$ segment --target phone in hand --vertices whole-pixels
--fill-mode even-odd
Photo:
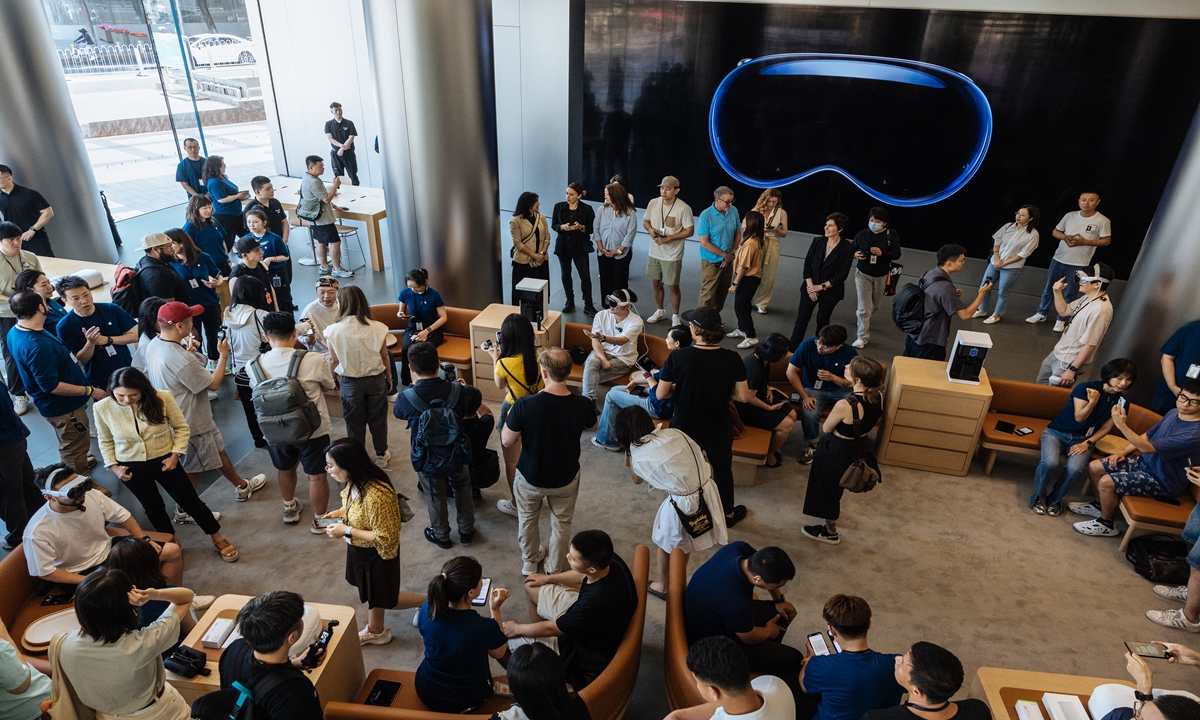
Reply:
[[[1158,643],[1144,642],[1133,642],[1125,641],[1125,645],[1130,653],[1145,658],[1164,659],[1168,658],[1167,650],[1166,646]]]
[[[481,591],[478,596],[474,597],[470,603],[474,606],[481,606],[485,605],[489,597],[491,588],[491,578],[484,578],[481,587]]]
[[[808,642],[812,648],[815,656],[831,655],[831,651],[823,632],[818,631],[807,636]]]
[[[343,518],[332,517],[330,518],[319,518],[315,519],[316,527],[325,528],[346,522]]]

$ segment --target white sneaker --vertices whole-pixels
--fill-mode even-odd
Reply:
[[[382,455],[375,455],[375,464],[380,468],[386,468],[388,464],[391,459],[392,455],[389,450]]]
[[[1027,323],[1034,324],[1044,322],[1048,319],[1046,316],[1040,313],[1036,313],[1025,320]]]
[[[25,414],[28,410],[30,399],[28,395],[18,395],[13,398],[13,407],[16,414],[21,415]]]
[[[243,502],[249,500],[252,494],[265,486],[267,480],[265,474],[259,474],[247,480],[246,486],[236,488],[236,498],[238,502]]]
[[[741,349],[744,349],[756,346],[759,342],[758,338],[747,338],[740,343],[736,346]]]
[[[199,613],[201,613],[208,609],[215,601],[215,596],[211,595],[195,595],[191,604],[192,609]]]
[[[763,306],[756,306],[756,312],[759,314],[763,315],[767,314],[767,307]]]
[[[1061,320],[1057,320],[1052,330],[1057,333],[1061,333],[1065,330],[1066,326],[1065,322]]]
[[[864,339],[860,338],[855,340],[852,344],[853,347],[860,349],[864,348],[868,343],[868,341]]]
[[[197,524],[194,518],[189,514],[177,508],[176,508],[173,519],[174,524]],[[220,520],[221,514],[218,512],[213,511],[212,514],[214,519],[218,521]]]
[[[420,607],[414,613],[412,623],[413,627],[419,627]]]
[[[537,573],[538,565],[548,556],[547,548],[544,546],[540,546],[537,557],[531,561],[523,562],[522,575],[526,576]]]
[[[1113,526],[1110,526],[1097,519],[1077,522],[1073,526],[1076,531],[1088,536],[1107,537],[1116,537],[1122,533]]]
[[[1186,585],[1178,586],[1156,585],[1152,589],[1158,596],[1179,602],[1187,602],[1188,588]]]
[[[728,338],[743,338],[748,337],[740,329],[736,329],[727,333],[726,336]]]
[[[1098,502],[1094,501],[1088,502],[1072,502],[1068,504],[1068,510],[1072,513],[1089,517],[1093,517],[1097,518],[1101,516],[1101,508]]]
[[[339,268],[332,270],[331,275],[338,278],[346,278],[354,276],[354,272],[349,270]],[[388,636],[388,641],[390,641],[390,633]],[[377,644],[383,644],[381,643],[374,643]]]
[[[304,505],[298,499],[294,499],[291,503],[284,502],[284,509],[282,517],[282,522],[286,524],[295,524],[299,522]]]
[[[651,324],[656,323],[662,320],[666,317],[666,311],[660,308],[656,310],[653,314],[646,319],[646,322]]]
[[[993,314],[982,322],[985,324],[993,324],[997,323],[1001,320],[1001,316]]]
[[[211,390],[207,392],[208,399],[211,401],[219,401],[219,396],[217,392]]]
[[[1200,632],[1200,622],[1193,623],[1187,620],[1182,609],[1169,609],[1160,611],[1152,610],[1146,612],[1146,617],[1153,622],[1162,626],[1183,630],[1194,633]]]
[[[681,317],[677,314],[672,314],[672,326],[675,326],[683,324]]]
[[[389,628],[385,628],[383,632],[379,633],[374,633],[370,632],[369,627],[364,627],[359,634],[360,645],[384,645],[390,643],[392,638]],[[335,276],[338,271],[334,271]]]
[[[600,442],[596,436],[591,437],[591,443],[597,447],[606,450],[613,452],[620,452],[621,450],[619,446],[612,446],[606,445]]]
[[[496,506],[498,510],[505,514],[517,517],[518,513],[511,500],[505,499],[497,500]]]
[[[989,315],[989,312],[985,310],[979,309],[970,318],[974,319],[986,317]]]

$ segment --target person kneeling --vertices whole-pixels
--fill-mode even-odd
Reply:
[[[785,683],[772,675],[760,675],[751,680],[749,664],[735,642],[725,637],[709,637],[690,646],[686,661],[687,666],[701,695],[708,701],[704,704],[676,710],[667,716],[666,720],[714,720],[737,717],[749,720],[793,720],[796,716],[795,702]]]

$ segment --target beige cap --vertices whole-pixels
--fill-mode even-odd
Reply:
[[[664,187],[669,188],[679,188],[680,184],[678,180],[675,176],[665,176],[659,186],[660,188]]]
[[[151,249],[172,243],[171,238],[165,234],[160,232],[155,232],[142,236],[141,241],[141,249],[146,250]]]

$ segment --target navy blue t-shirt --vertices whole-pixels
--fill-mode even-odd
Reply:
[[[815,388],[815,383],[818,379],[817,374],[818,370],[825,370],[839,377],[844,377],[845,368],[852,359],[858,355],[857,350],[849,344],[844,343],[834,352],[830,354],[821,354],[817,348],[817,339],[813,337],[803,341],[792,356],[790,364],[802,370],[802,384],[805,389]],[[835,385],[831,380],[822,383],[822,390],[836,389],[841,386]]]
[[[31,397],[40,414],[47,418],[68,414],[87,404],[88,396],[54,396],[51,391],[61,382],[82,386],[89,384],[85,373],[64,344],[50,332],[44,329],[40,331],[24,330],[15,325],[7,334],[7,345],[17,363],[20,376],[27,392]]]
[[[54,299],[44,301],[47,311],[44,329],[53,334],[57,334],[57,328],[58,324],[67,314],[67,312],[57,299]]]
[[[187,182],[193,190],[203,194],[206,190],[205,184],[200,181],[205,161],[203,157],[193,161],[185,156],[177,166],[175,178],[176,182]],[[192,196],[188,193],[188,200]]]
[[[82,317],[73,312],[66,315],[58,324],[57,334],[67,349],[76,354],[86,345],[84,330],[94,327],[98,328],[101,334],[107,337],[117,336],[126,333],[137,325],[137,321],[117,305],[108,303],[95,303],[95,312],[87,317]],[[85,365],[89,384],[106,389],[113,372],[121,368],[131,366],[132,358],[128,345],[115,345],[95,347],[91,358]]]
[[[216,290],[203,284],[205,280],[210,280],[220,274],[220,270],[215,259],[206,252],[200,251],[197,258],[197,263],[193,265],[186,265],[178,261],[169,263],[181,277],[188,289],[188,304],[207,306],[219,304],[219,297]]]
[[[1104,383],[1101,379],[1076,384],[1070,394],[1070,398],[1066,406],[1050,424],[1048,428],[1074,436],[1087,437],[1093,433],[1111,417],[1112,409],[1124,395],[1120,393],[1107,394],[1103,388]],[[1084,421],[1080,422],[1075,419],[1075,399],[1087,400],[1087,389],[1094,389],[1100,393],[1100,397],[1091,413]]]
[[[483,617],[473,609],[465,610],[448,609],[440,611],[437,620],[430,620],[427,601],[420,609],[418,615],[418,629],[424,641],[425,655],[416,673],[415,682],[424,694],[453,703],[482,701],[492,692],[490,667],[487,652],[507,645],[507,638],[494,619]]]
[[[7,386],[0,379],[0,447],[14,445],[28,436],[31,433],[20,417],[15,412]]]
[[[406,287],[399,293],[399,302],[404,303],[415,321],[421,323],[423,328],[427,328],[439,319],[438,308],[446,305],[437,290],[428,287],[424,292],[419,294],[410,288]]]
[[[843,652],[811,658],[805,666],[803,683],[806,694],[821,697],[814,720],[858,720],[867,711],[898,705],[905,689],[896,682],[894,675],[896,655],[866,650],[857,652]]]
[[[225,230],[213,219],[198,226],[186,221],[182,229],[189,235],[200,250],[210,256],[227,275],[229,271],[229,250],[224,246]]]
[[[207,181],[206,188],[208,193],[213,202],[214,214],[240,216],[243,210],[242,201],[219,202],[225,198],[239,193],[237,186],[227,179],[219,178],[211,178]]]
[[[757,551],[744,541],[734,541],[722,548],[697,569],[688,583],[685,594],[685,619],[689,644],[707,637],[720,636],[734,638],[736,633],[750,632],[755,628],[754,587],[741,568],[740,561],[753,555]]]
[[[1175,385],[1180,386],[1188,379],[1187,372],[1193,364],[1200,365],[1200,320],[1185,324],[1177,329],[1161,348],[1160,353],[1175,358]],[[1160,377],[1151,405],[1152,409],[1162,414],[1175,407],[1175,397],[1171,392],[1164,378]]]

